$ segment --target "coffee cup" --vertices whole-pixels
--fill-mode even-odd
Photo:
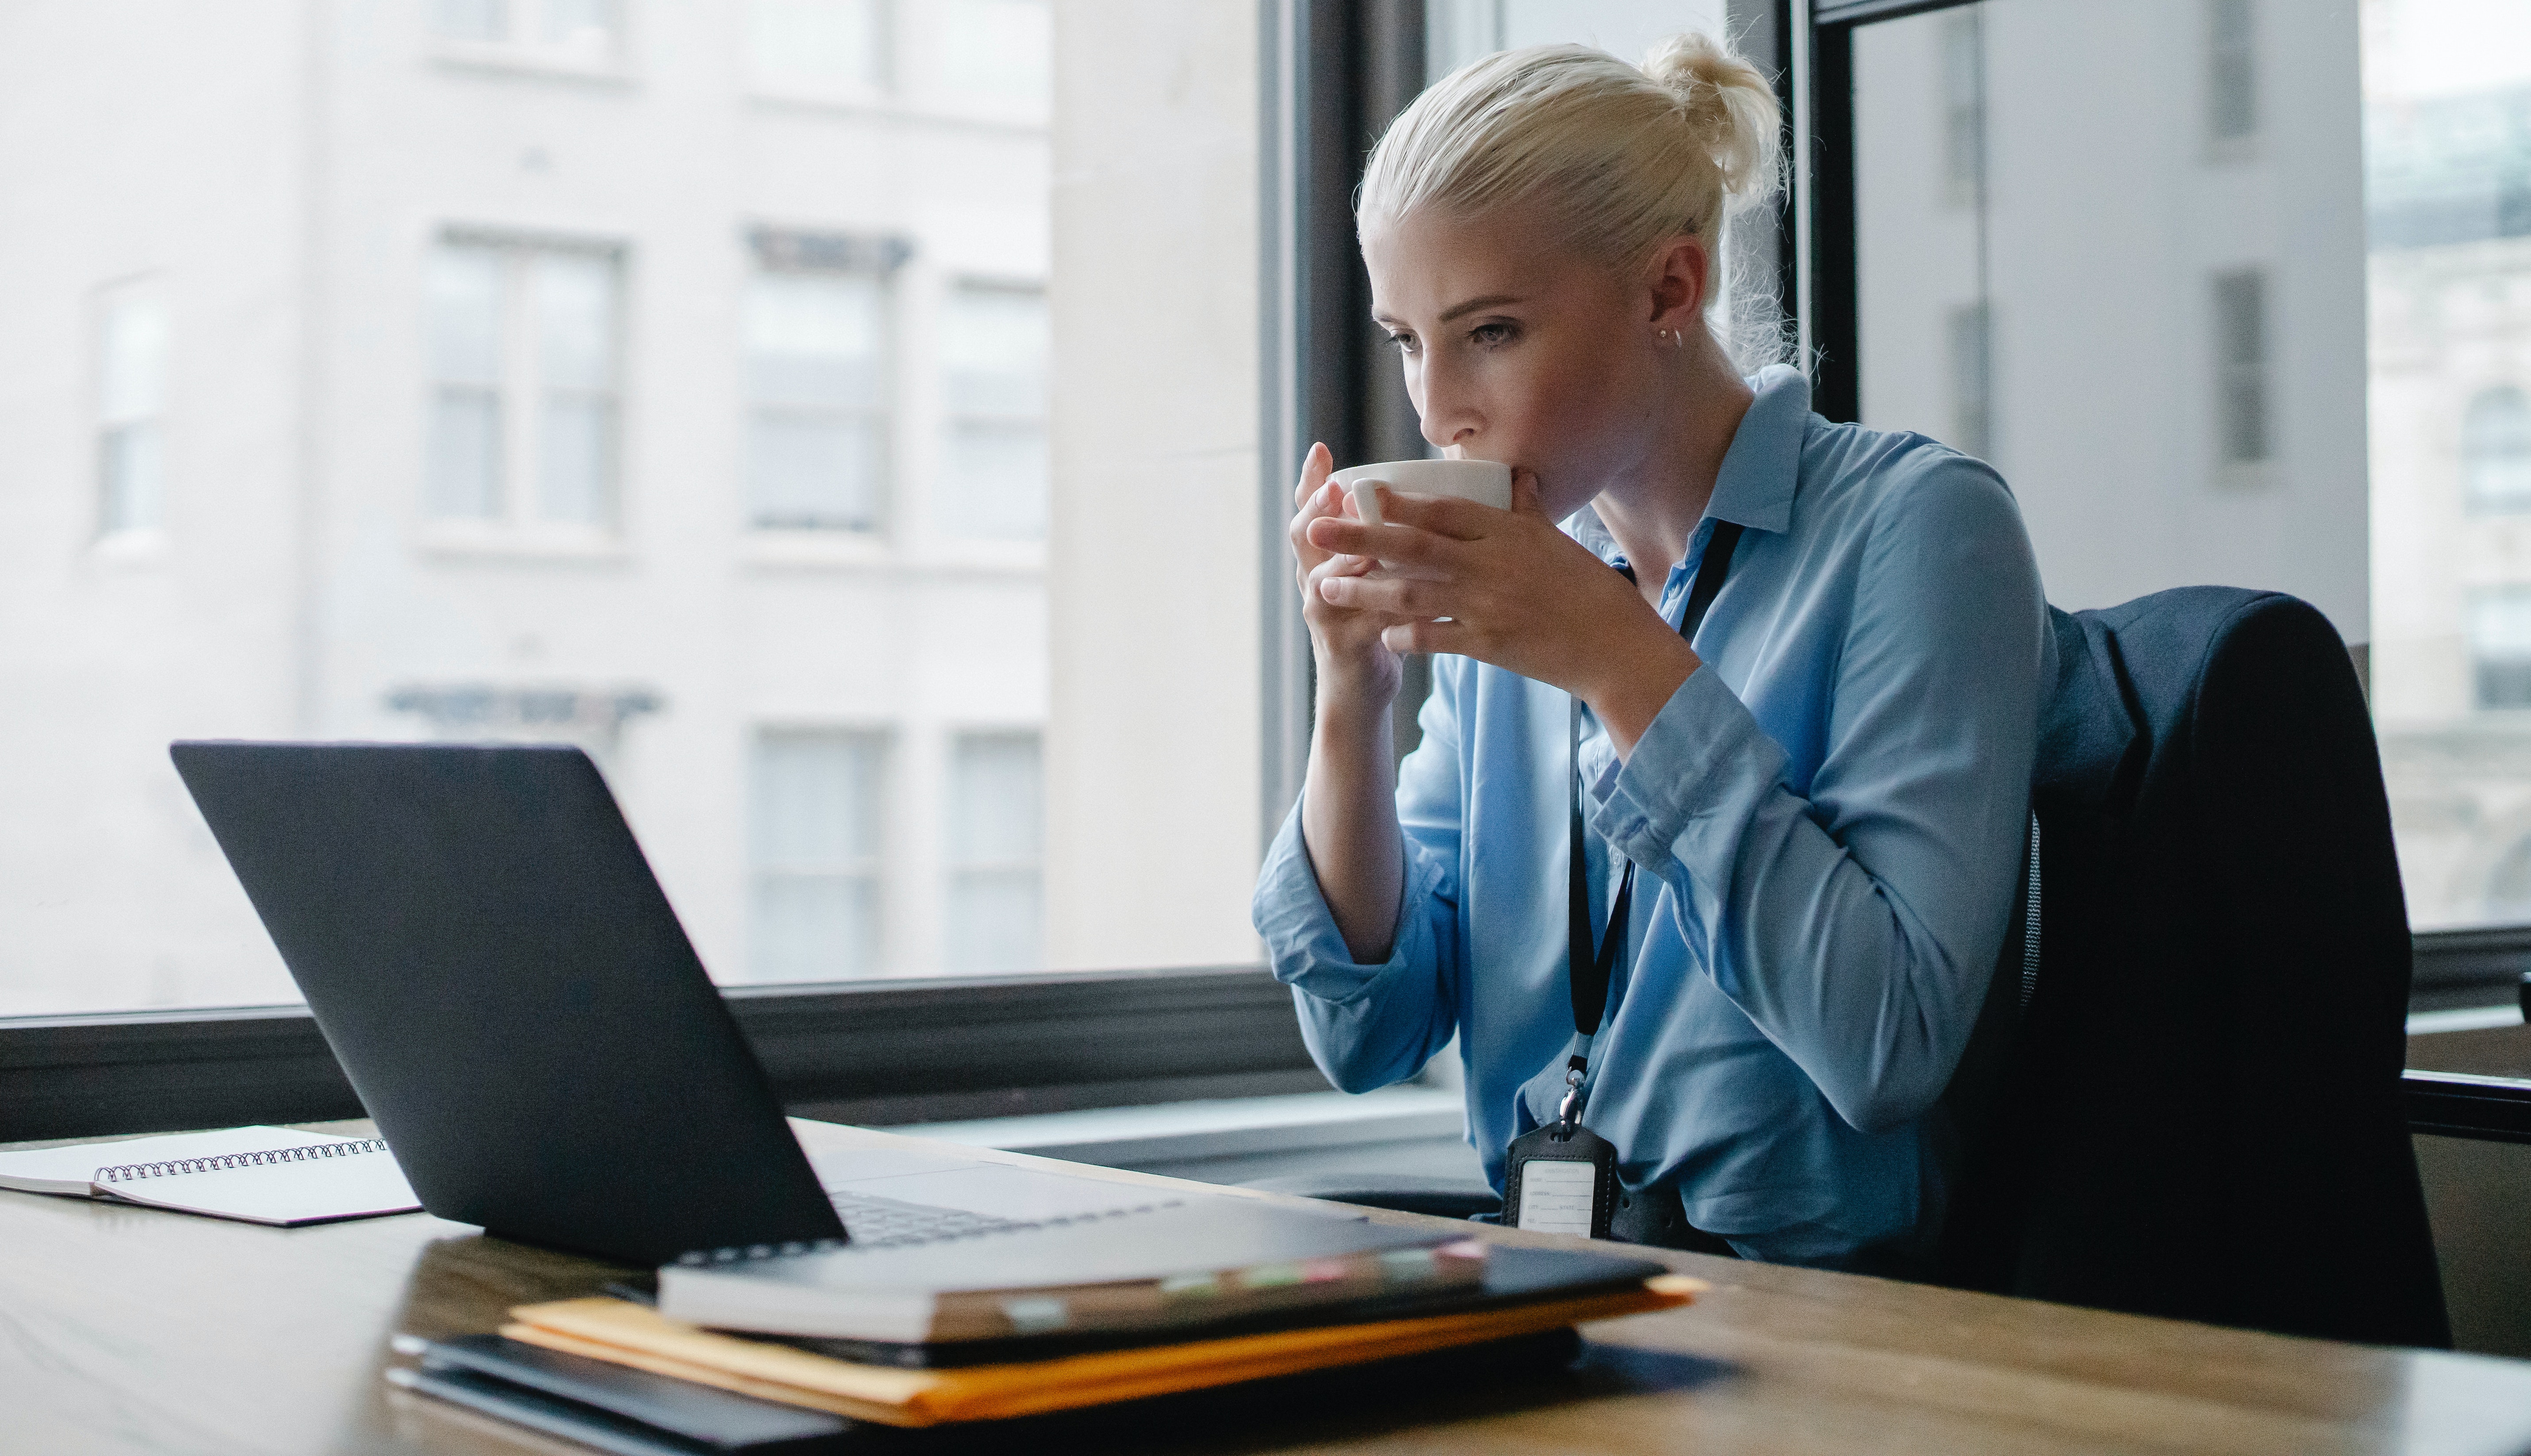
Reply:
[[[1361,465],[1334,472],[1331,478],[1353,498],[1360,521],[1372,525],[1382,525],[1376,489],[1380,484],[1401,492],[1462,498],[1498,509],[1510,509],[1512,469],[1504,463],[1468,459],[1420,459]]]

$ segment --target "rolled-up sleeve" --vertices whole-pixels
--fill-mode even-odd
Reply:
[[[1594,827],[1669,886],[1681,935],[1719,987],[1818,1087],[1842,1120],[1867,1133],[1893,1128],[1927,1111],[1946,1087],[1988,988],[2017,886],[2035,745],[2045,601],[2017,510],[1998,479],[1981,464],[1943,452],[1886,497],[1860,548],[1855,591],[1841,630],[1824,751],[1803,794],[1786,787],[1788,757],[1710,663],[1683,683],[1622,765],[1610,758],[1591,778]]]
[[[1301,810],[1296,804],[1267,853],[1252,903],[1252,923],[1265,941],[1274,977],[1292,987],[1304,1037],[1322,1071],[1342,1091],[1366,1092],[1412,1077],[1448,1042],[1455,1027],[1463,959],[1460,953],[1456,861],[1459,827],[1457,728],[1448,694],[1436,690],[1420,712],[1424,739],[1401,766],[1398,799],[1406,864],[1395,938],[1386,961],[1368,965],[1354,961],[1321,891],[1303,835]]]

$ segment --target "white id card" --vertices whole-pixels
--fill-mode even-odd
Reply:
[[[1524,1163],[1516,1226],[1520,1229],[1590,1237],[1594,1232],[1595,1213],[1594,1197],[1599,1179],[1598,1167],[1589,1160],[1533,1158]]]

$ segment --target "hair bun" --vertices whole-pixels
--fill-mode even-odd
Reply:
[[[1775,93],[1764,73],[1722,43],[1700,31],[1677,34],[1657,45],[1641,69],[1676,98],[1683,121],[1720,170],[1727,209],[1735,211],[1772,194],[1776,184],[1780,144],[1780,119]]]

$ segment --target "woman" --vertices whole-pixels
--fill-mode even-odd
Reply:
[[[1588,1052],[1580,1121],[1611,1144],[1629,1199],[1685,1216],[1664,1241],[1780,1261],[1899,1271],[1922,1267],[1944,1206],[1940,1098],[1982,1003],[2018,888],[2044,643],[2042,589],[2015,505],[1994,470],[1922,437],[1829,423],[1810,412],[1804,377],[1778,365],[1742,380],[1707,324],[1723,215],[1772,189],[1778,117],[1765,78],[1713,40],[1686,34],[1638,69],[1578,46],[1490,55],[1434,85],[1399,118],[1371,157],[1356,218],[1378,319],[1396,341],[1426,438],[1449,454],[1514,465],[1513,509],[1384,493],[1381,527],[1357,520],[1316,446],[1300,479],[1291,535],[1318,669],[1316,727],[1305,791],[1262,871],[1254,915],[1322,1070],[1348,1091],[1400,1081],[1459,1036],[1472,1139],[1500,1190],[1508,1141],[1556,1119],[1575,1052]],[[1587,833],[1588,935],[1600,938],[1630,864],[1639,875],[1598,1035],[1581,1043],[1566,971],[1581,917],[1567,899],[1569,753]],[[1404,651],[1437,653],[1421,745],[1393,774],[1388,717]],[[1677,629],[1715,532],[1734,546],[1693,640]]]

